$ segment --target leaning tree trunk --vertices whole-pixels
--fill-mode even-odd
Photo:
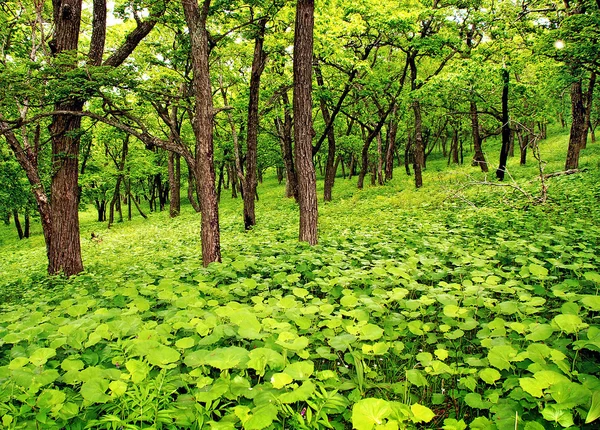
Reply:
[[[413,166],[415,177],[415,188],[421,188],[423,184],[422,175],[422,169],[425,162],[422,129],[422,122],[420,101],[414,99],[412,106],[414,114],[415,122],[414,151],[414,157]]]
[[[504,180],[511,139],[511,131],[509,121],[508,101],[509,81],[509,73],[507,69],[503,67],[502,72],[503,89],[502,92],[502,143],[499,164],[499,166],[496,172],[496,176],[500,181]]]
[[[585,98],[585,120],[586,130],[583,137],[582,149],[585,149],[587,145],[587,137],[588,131],[592,131],[591,117],[593,102],[594,89],[596,81],[596,72],[591,72],[591,74]]]
[[[571,84],[571,97],[572,121],[567,156],[565,166],[565,170],[576,169],[578,168],[579,156],[587,131],[587,125],[585,121],[585,108],[583,98],[581,79]]]
[[[488,168],[482,148],[482,142],[480,134],[480,129],[477,105],[475,101],[470,101],[470,110],[472,130],[473,145],[474,149],[473,165],[479,165],[483,173],[484,172],[488,172]]]
[[[312,67],[313,45],[314,9],[314,0],[298,0],[297,4],[295,25],[293,67],[294,77],[294,91],[293,104],[295,124],[294,128],[296,165],[298,176],[298,198],[300,215],[299,240],[307,242],[311,245],[315,245],[318,240],[317,228],[318,214],[316,187],[316,176],[312,156]]]
[[[215,180],[213,134],[213,118],[214,112],[212,98],[212,91],[209,72],[209,48],[208,33],[206,29],[206,22],[209,10],[210,0],[204,0],[201,11],[195,0],[182,0],[185,17],[190,36],[193,77],[193,86],[195,90],[195,113],[192,125],[196,140],[196,183],[198,190],[201,219],[202,260],[204,267],[213,262],[221,261],[218,201],[215,186]]]
[[[386,152],[385,165],[385,181],[389,181],[393,178],[394,154],[396,149],[396,145],[395,143],[397,134],[398,124],[396,117],[397,113],[397,105],[394,105],[391,119],[389,123],[388,135],[388,144]]]

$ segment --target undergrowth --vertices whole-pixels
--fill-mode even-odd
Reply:
[[[399,168],[389,185],[355,190],[354,183],[338,177],[334,190],[335,202],[320,205],[320,242],[314,248],[296,241],[298,217],[295,203],[282,197],[283,189],[269,176],[259,188],[258,226],[250,232],[243,232],[240,203],[223,194],[221,208],[224,263],[201,267],[198,217],[188,206],[176,220],[161,212],[107,229],[88,212],[82,214],[82,237],[86,272],[72,279],[46,277],[42,235],[20,243],[8,237],[14,233],[3,226],[0,292],[4,303],[0,315],[0,421],[1,428],[96,428],[297,429],[320,428],[395,429],[399,428],[504,429],[596,428],[600,419],[600,297],[600,181],[598,148],[590,146],[581,159],[588,172],[549,179],[549,199],[543,206],[534,203],[514,187],[488,187],[484,175],[469,167],[446,169],[444,160],[430,160],[423,190],[417,190]],[[523,167],[509,165],[516,185],[533,196],[540,189],[536,164]],[[559,144],[564,146],[564,137],[546,143],[547,172],[560,170]]]

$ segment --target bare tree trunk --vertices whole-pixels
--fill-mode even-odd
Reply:
[[[173,218],[179,216],[181,209],[180,187],[181,177],[180,155],[173,152],[169,152],[168,157],[168,173],[169,177],[170,199],[170,217]]]
[[[24,235],[23,231],[19,217],[18,210],[14,208],[12,212],[15,225],[18,235],[18,236],[21,241],[24,237]]]
[[[488,166],[484,154],[482,150],[482,142],[480,134],[479,116],[478,115],[477,105],[475,101],[470,101],[470,109],[472,132],[474,155],[472,164],[480,166],[482,172],[488,172]]]
[[[572,121],[567,156],[565,166],[565,170],[576,169],[578,168],[579,154],[583,144],[587,130],[587,126],[585,122],[585,109],[584,105],[581,80],[571,83],[571,97]]]
[[[286,90],[282,91],[282,97],[284,112],[284,120],[282,121],[276,117],[275,124],[279,135],[282,152],[282,156],[286,172],[286,197],[293,197],[298,202],[298,185],[297,174],[294,165],[292,143],[292,118],[289,107],[290,103]]]
[[[246,230],[251,229],[256,224],[255,205],[254,197],[257,191],[257,144],[258,138],[259,116],[258,112],[259,106],[260,84],[261,76],[265,66],[267,57],[266,53],[263,48],[267,17],[262,17],[258,23],[251,71],[250,86],[250,95],[248,108],[246,165],[246,176],[244,182],[245,187],[243,199],[244,205],[244,225]]]
[[[24,234],[24,238],[29,238],[30,236],[30,211],[28,207],[25,210],[25,219]]]
[[[334,167],[336,154],[336,146],[334,128],[333,123],[327,131],[328,149],[325,171],[324,190],[324,201],[332,201],[332,190],[335,180],[335,171]],[[321,97],[319,101],[324,122],[327,126],[332,120],[325,98]],[[324,82],[318,61],[315,58],[315,65],[314,69],[317,83],[320,88],[324,88]]]
[[[213,109],[212,92],[209,71],[209,51],[208,34],[206,28],[206,22],[209,10],[210,0],[204,0],[201,10],[195,0],[182,0],[185,17],[189,32],[191,43],[191,51],[193,75],[193,86],[195,90],[195,113],[192,125],[196,139],[196,175],[201,213],[201,226],[202,260],[204,266],[221,260],[218,204],[215,186],[214,151],[213,142]]]
[[[385,181],[389,181],[393,178],[394,156],[396,146],[395,143],[397,134],[398,124],[396,117],[397,113],[397,105],[395,105],[392,113],[392,117],[389,123],[388,134],[388,144],[386,152],[385,167]]]
[[[592,130],[591,117],[593,102],[594,89],[596,81],[596,72],[591,72],[588,87],[585,98],[585,120],[586,130],[583,137],[582,148],[584,150],[587,146],[587,137],[588,131]]]
[[[499,166],[496,172],[497,178],[501,181],[504,179],[506,168],[509,149],[511,132],[509,121],[508,101],[509,81],[509,73],[507,69],[503,68],[501,73],[502,73],[503,88],[502,93],[502,144],[499,163]]]
[[[384,184],[383,175],[383,155],[382,138],[381,133],[382,132],[378,133],[376,138],[377,140],[378,159],[376,169],[378,183],[379,185],[383,185]]]
[[[314,0],[298,0],[296,11],[293,63],[294,79],[294,97],[293,101],[295,126],[294,127],[296,166],[298,174],[298,198],[300,214],[299,240],[308,242],[311,246],[317,244],[318,240],[317,226],[318,216],[316,189],[316,176],[312,158],[312,133],[312,76],[314,9]]]

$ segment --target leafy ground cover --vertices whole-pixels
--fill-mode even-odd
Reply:
[[[389,185],[356,191],[353,184],[338,177],[335,202],[321,206],[319,246],[311,247],[296,242],[297,216],[294,203],[281,197],[282,190],[271,177],[261,186],[257,229],[244,233],[239,202],[225,198],[221,207],[224,263],[202,268],[199,257],[199,218],[188,209],[174,221],[162,214],[105,229],[83,213],[85,273],[71,280],[45,277],[43,241],[38,237],[28,242],[13,242],[8,229],[2,230],[0,343],[0,425],[6,428],[210,428],[215,429],[396,428],[497,429],[597,428],[600,418],[600,297],[600,172],[600,149],[591,145],[581,162],[588,172],[549,179],[549,201],[537,206],[516,188],[470,184],[485,179],[468,167],[446,171],[443,160],[429,162],[426,188],[417,191],[400,171]],[[526,168],[511,166],[516,186],[534,196],[540,191],[534,163]],[[545,143],[549,171],[560,170],[560,160],[551,158],[565,139],[560,137]],[[100,236],[100,241],[87,240],[92,230]]]

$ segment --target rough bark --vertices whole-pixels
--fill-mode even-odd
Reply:
[[[298,176],[298,198],[300,214],[299,240],[307,242],[311,245],[315,245],[318,240],[317,228],[318,216],[316,189],[316,176],[312,158],[312,67],[313,45],[314,9],[314,0],[298,0],[296,11],[294,42],[293,70],[294,74],[294,94],[293,103],[295,124],[294,128],[296,165]]]
[[[246,176],[244,182],[245,189],[243,194],[244,210],[243,208],[245,230],[251,229],[256,224],[255,205],[255,197],[257,190],[257,152],[259,117],[259,101],[261,76],[265,66],[267,58],[266,53],[263,48],[267,18],[261,18],[257,24],[257,28],[250,81],[250,95],[248,107],[246,165]]]
[[[415,180],[415,187],[420,189],[423,185],[422,174],[422,169],[424,165],[424,152],[422,128],[421,106],[419,100],[413,100],[412,106],[414,117],[414,158],[413,165]]]
[[[509,87],[509,71],[504,67],[501,72],[503,85],[502,94],[502,115],[501,119],[502,123],[501,127],[502,133],[502,143],[499,164],[499,166],[496,172],[496,176],[500,181],[504,180],[511,138],[511,131],[509,121],[508,99]]]
[[[13,209],[12,213],[19,240],[21,240],[24,238],[24,234],[22,226],[19,217],[18,211],[17,209]]]
[[[596,72],[591,72],[587,91],[585,97],[585,122],[586,130],[584,136],[583,135],[582,149],[585,149],[587,146],[587,137],[588,131],[593,131],[591,120],[591,115],[592,111],[594,90],[596,82]]]
[[[282,97],[284,113],[284,120],[276,118],[275,122],[276,128],[278,132],[286,174],[286,197],[292,197],[298,202],[298,186],[296,169],[295,169],[293,157],[292,138],[292,116],[289,108],[290,104],[287,91],[282,91]]]
[[[211,263],[221,261],[220,242],[220,233],[218,213],[218,201],[215,186],[214,151],[213,142],[213,109],[212,92],[209,71],[209,43],[206,23],[210,4],[210,0],[204,0],[201,10],[195,0],[182,0],[185,18],[188,27],[191,44],[191,52],[193,76],[193,83],[195,94],[195,112],[192,125],[196,140],[196,174],[201,214],[201,229],[202,257],[203,265],[206,266]]]
[[[481,168],[482,172],[488,172],[488,166],[486,161],[485,156],[482,150],[482,141],[480,133],[479,117],[478,114],[477,105],[475,101],[470,101],[470,110],[472,133],[473,145],[474,151],[474,155],[472,165],[477,165]]]
[[[582,148],[587,128],[585,121],[585,108],[584,104],[581,79],[572,83],[570,92],[571,98],[572,121],[566,161],[565,166],[565,170],[578,169],[579,153]]]
[[[388,130],[387,139],[388,143],[386,152],[385,163],[385,181],[389,181],[393,178],[394,156],[396,145],[395,143],[397,134],[398,127],[398,123],[396,118],[397,112],[397,104],[395,104],[392,113],[392,117],[389,123]]]
[[[169,151],[168,160],[168,168],[170,196],[170,208],[169,212],[171,218],[177,217],[180,213],[181,209],[180,186],[181,180],[180,159],[180,155]]]
[[[327,131],[328,149],[325,171],[324,190],[324,201],[332,201],[332,189],[334,185],[336,172],[334,168],[336,152],[336,145],[334,128],[332,124]],[[320,103],[320,107],[324,122],[327,125],[333,122],[325,99],[322,96],[319,101]],[[317,83],[319,87],[324,88],[324,82],[321,70],[318,61],[315,61],[315,74]]]

